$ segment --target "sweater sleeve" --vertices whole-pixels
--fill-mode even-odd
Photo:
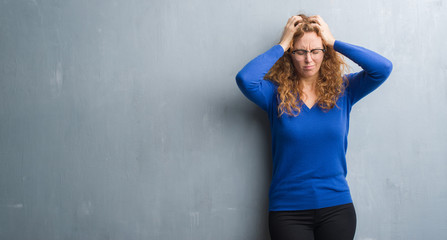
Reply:
[[[244,95],[250,100],[267,112],[271,106],[274,95],[275,89],[275,85],[271,82],[267,80],[264,80],[264,77],[271,68],[284,53],[284,49],[280,45],[276,45],[264,53],[258,56],[245,65],[241,71],[236,75],[236,81],[238,86]]]
[[[334,49],[340,53],[347,57],[360,66],[363,70],[359,72],[346,75],[349,82],[347,89],[350,98],[351,106],[380,86],[389,76],[393,67],[392,62],[380,55],[372,51],[365,48],[346,43],[336,40],[334,44]]]

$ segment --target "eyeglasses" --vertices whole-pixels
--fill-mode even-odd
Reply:
[[[326,50],[324,49],[313,49],[309,51],[307,50],[302,49],[298,49],[296,50],[292,50],[294,51],[290,52],[296,56],[300,59],[304,59],[308,54],[309,52],[312,59],[320,59],[324,54]]]

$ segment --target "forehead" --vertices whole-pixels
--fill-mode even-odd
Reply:
[[[299,49],[307,49],[322,48],[323,46],[322,39],[314,32],[306,32],[302,37],[296,40],[294,44],[294,48]]]

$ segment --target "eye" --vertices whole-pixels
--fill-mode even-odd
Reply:
[[[296,50],[293,52],[299,55],[304,55],[308,52],[305,50]]]

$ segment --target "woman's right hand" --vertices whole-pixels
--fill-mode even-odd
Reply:
[[[279,44],[283,47],[284,51],[287,51],[288,50],[294,34],[297,30],[302,21],[302,18],[299,16],[292,16],[288,21],[285,27],[280,41]]]

